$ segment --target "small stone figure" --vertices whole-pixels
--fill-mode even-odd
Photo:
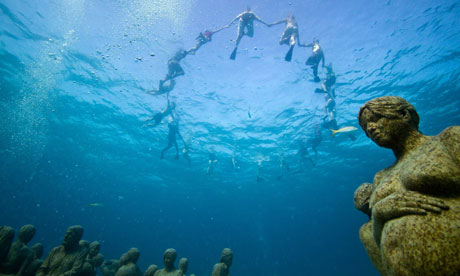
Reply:
[[[145,276],[154,276],[154,275],[158,269],[158,266],[153,264],[154,265],[150,265],[146,271],[144,275]]]
[[[119,260],[113,259],[112,260],[108,260],[103,263],[101,267],[102,272],[102,276],[115,276],[116,273],[120,265],[119,262]]]
[[[180,271],[181,270],[184,276],[186,275],[188,268],[188,259],[186,258],[181,258],[179,261],[178,267]]]
[[[396,159],[393,165],[379,172],[375,175],[372,187],[365,183],[359,187],[355,194],[355,200],[360,210],[371,216],[370,221],[360,228],[360,238],[370,258],[382,275],[458,275],[460,267],[460,127],[456,126],[448,128],[436,136],[426,136],[418,131],[419,117],[414,107],[401,97],[388,96],[371,100],[361,107],[358,118],[360,125],[368,137],[381,147],[392,149]],[[369,208],[365,207],[369,196]]]
[[[96,275],[96,268],[101,266],[104,261],[104,257],[101,253],[100,255],[99,252],[101,246],[99,242],[98,241],[94,241],[88,245],[89,250],[84,264],[80,276],[92,276]]]
[[[0,270],[2,270],[2,264],[7,258],[12,242],[13,241],[15,232],[13,228],[8,226],[1,226],[0,229]]]
[[[222,252],[221,258],[219,263],[215,264],[213,269],[212,276],[229,276],[229,270],[232,264],[233,258],[233,252],[228,248],[224,248]]]
[[[31,225],[23,225],[18,232],[17,240],[12,244],[7,256],[7,260],[4,264],[2,271],[6,274],[14,274],[18,273],[18,272],[25,261],[32,256],[33,258],[34,253],[31,249],[26,246],[34,236],[36,232],[35,226]]]
[[[54,248],[49,254],[37,272],[36,276],[71,276],[76,275],[81,272],[88,250],[84,247],[80,246],[79,242],[83,234],[83,228],[79,225],[68,227],[61,245]]]
[[[165,251],[164,256],[163,263],[164,261],[164,268],[157,271],[154,275],[155,276],[183,276],[183,272],[180,270],[175,268],[174,263],[177,257],[176,249],[170,248]]]
[[[121,266],[116,273],[115,276],[142,276],[142,273],[137,264],[140,254],[139,250],[136,248],[130,248],[127,253],[123,254],[121,258],[120,259],[120,264]]]

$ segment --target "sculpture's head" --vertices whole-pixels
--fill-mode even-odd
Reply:
[[[64,237],[62,244],[66,249],[69,249],[74,247],[79,244],[79,242],[81,238],[83,235],[83,230],[82,226],[78,225],[76,225],[68,228]]]
[[[34,226],[30,224],[22,226],[18,232],[18,239],[22,241],[22,242],[26,244],[30,242],[30,241],[34,236],[36,232],[36,230]]]
[[[129,261],[135,264],[136,264],[140,256],[140,251],[136,248],[132,248],[130,249],[129,249],[127,253]]]
[[[94,241],[89,244],[89,249],[88,254],[91,258],[96,256],[99,253],[101,245],[98,241]]]
[[[104,256],[103,255],[99,253],[100,254],[97,254],[92,260],[94,268],[95,267],[99,267],[103,264],[104,260]]]
[[[185,276],[188,269],[188,259],[186,258],[181,258],[178,265],[179,268],[183,273]]]
[[[176,250],[172,248],[170,248],[166,250],[164,254],[164,264],[165,268],[172,268],[174,265],[175,259],[176,261],[177,255]]]
[[[146,271],[145,274],[145,276],[153,276],[156,272],[158,270],[158,266],[156,265],[150,265]]]
[[[233,258],[233,253],[231,249],[227,248],[226,248],[224,249],[223,249],[220,261],[221,263],[225,263],[229,268],[232,264]]]
[[[360,109],[358,117],[359,123],[362,128],[365,132],[367,136],[380,146],[387,148],[393,148],[397,141],[404,138],[409,131],[414,130],[418,130],[419,121],[419,117],[414,107],[407,101],[401,97],[393,96],[386,96],[384,97],[376,98],[364,104]]]

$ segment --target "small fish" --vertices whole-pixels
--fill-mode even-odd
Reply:
[[[352,132],[357,130],[357,128],[352,126],[347,126],[342,128],[341,128],[337,130],[330,129],[332,132],[332,136],[336,135],[338,133],[347,133]]]
[[[105,205],[101,203],[89,203],[88,206],[93,207],[102,207]]]

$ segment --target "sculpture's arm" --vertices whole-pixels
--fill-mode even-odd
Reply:
[[[86,248],[80,249],[80,252],[78,252],[78,255],[74,262],[72,267],[70,271],[65,272],[63,275],[66,276],[74,276],[79,274],[82,270],[88,252],[89,251]]]
[[[404,192],[397,192],[379,201],[372,209],[372,230],[374,239],[379,246],[384,225],[389,220],[408,215],[425,215],[429,212],[439,213],[443,210],[449,209],[449,207],[441,200],[437,198],[427,196],[416,192],[408,191]]]

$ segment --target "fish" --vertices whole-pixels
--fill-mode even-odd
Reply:
[[[88,206],[93,207],[102,207],[105,205],[102,203],[89,203]]]
[[[352,126],[345,126],[347,127],[343,127],[337,130],[330,129],[332,132],[332,136],[336,135],[338,133],[347,133],[352,132],[357,130],[357,128]]]

